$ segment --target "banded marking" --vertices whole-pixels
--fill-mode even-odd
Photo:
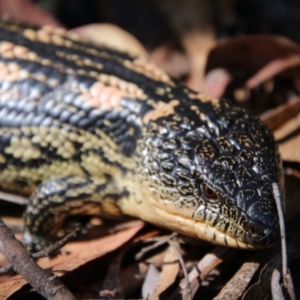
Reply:
[[[212,97],[211,97],[200,92],[201,93],[194,93],[188,92],[188,96],[189,98],[194,100],[198,100],[204,103],[213,103],[211,104],[215,105],[219,104],[220,100],[220,99]]]
[[[149,123],[149,121],[154,121],[162,117],[170,116],[171,115],[175,114],[174,108],[180,104],[179,100],[174,99],[169,102],[166,103],[161,101],[157,102],[152,101],[148,101],[147,103],[152,105],[153,109],[148,112],[147,112],[143,118],[143,123]]]
[[[137,58],[132,61],[128,60],[124,60],[123,65],[127,68],[141,74],[150,78],[156,81],[158,81],[169,85],[173,87],[175,86],[174,82],[171,79],[164,71],[159,68],[153,63],[149,61],[145,58],[144,57],[141,57]]]

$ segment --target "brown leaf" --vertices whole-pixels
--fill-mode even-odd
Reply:
[[[259,264],[254,262],[247,262],[243,264],[243,265],[235,274],[231,280],[227,282],[220,292],[214,299],[215,300],[233,300],[238,299],[241,297],[259,266]]]
[[[120,247],[137,233],[145,224],[141,221],[130,221],[131,227],[123,231],[117,232],[108,236],[95,240],[78,242],[69,244],[64,247],[64,251],[70,254],[66,257],[62,256],[58,256],[57,259],[51,260],[49,265],[49,259],[46,258],[41,260],[39,263],[42,267],[47,268],[51,268],[55,271],[60,270],[70,271],[91,260],[95,258],[100,257]]]
[[[61,276],[67,272],[75,269],[89,261],[102,256],[120,247],[135,235],[145,224],[141,221],[132,221],[128,228],[105,237],[89,241],[84,241],[74,242],[66,245],[63,250],[68,255],[59,255],[53,259],[45,258],[39,260],[39,265],[46,269],[52,269],[56,275]],[[9,276],[5,275],[5,276],[0,277],[0,299],[5,299],[18,290],[27,283],[20,275]]]
[[[175,280],[180,269],[180,265],[178,259],[178,254],[171,245],[166,249],[162,270],[160,273],[158,283],[152,295],[151,294],[149,300],[153,300],[157,297],[171,285],[173,284]]]
[[[23,279],[20,275],[8,276],[10,275],[0,276],[0,299],[6,299],[13,294],[13,293],[21,288],[27,283],[25,279]]]
[[[297,115],[300,110],[300,99],[297,98],[297,100],[287,104],[281,106],[272,111],[265,114],[262,118],[266,124],[274,130],[276,128],[274,132],[274,136],[279,143],[279,149],[281,156],[284,161],[300,162],[300,151],[299,153],[300,139],[299,131],[300,125],[300,119]],[[279,123],[282,126],[278,127]]]
[[[297,115],[300,111],[300,98],[295,98],[295,99],[277,107],[277,108],[270,110],[260,116],[264,123],[272,130],[276,130],[286,122]]]
[[[118,49],[120,51],[128,52],[135,56],[142,56],[146,57],[148,56],[147,52],[141,43],[132,35],[130,33],[113,24],[103,23],[101,24],[91,24],[76,28],[71,31],[73,31],[92,41],[101,45],[105,45],[114,49]]]
[[[193,296],[201,285],[202,281],[208,276],[210,272],[223,262],[225,255],[229,253],[229,249],[222,247],[216,247],[209,253],[208,253],[198,262],[197,267],[192,270],[189,274],[189,285],[184,278],[180,284],[182,299],[188,299],[191,291]]]
[[[288,59],[292,57],[300,55],[300,50],[299,46],[286,38],[278,36],[266,35],[243,35],[222,40],[212,49],[209,55],[206,67],[206,73],[213,69],[219,68],[223,68],[231,74],[235,74],[237,69],[241,69],[244,71],[239,73],[239,77],[235,78],[237,86],[243,86],[246,82],[248,80],[256,74],[264,67],[271,62],[280,59]],[[259,79],[263,81],[269,79],[269,75]],[[285,69],[281,69],[277,71],[282,71]]]
[[[299,151],[300,143],[300,136],[299,134],[293,138],[288,140],[283,143],[281,143],[279,144],[279,148],[281,155],[282,159],[285,161],[289,161],[296,162],[300,163],[300,155]]]

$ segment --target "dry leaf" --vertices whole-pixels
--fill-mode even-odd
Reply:
[[[271,110],[269,110],[260,116],[261,118],[264,122],[270,129],[274,131],[275,130],[281,126],[286,122],[296,116],[300,111],[300,98],[294,98],[294,99],[289,101],[289,102],[279,106]]]
[[[282,159],[285,161],[289,161],[296,162],[300,163],[300,150],[299,152],[300,146],[300,135],[298,135],[293,138],[286,141],[287,142],[281,143],[279,145],[279,150],[281,154]]]
[[[144,283],[142,287],[142,297],[146,299],[148,299],[149,295],[153,295],[152,294],[156,288],[157,285],[159,280],[159,272],[155,266],[151,264],[148,269],[148,270]],[[158,298],[153,298],[156,300],[160,299],[157,297]]]
[[[189,299],[190,294],[192,290],[192,295],[194,295],[207,275],[223,261],[224,256],[231,250],[223,247],[215,247],[211,252],[207,254],[198,262],[197,267],[192,270],[189,274],[189,284],[185,279],[180,283],[182,298],[185,299]]]
[[[132,35],[128,32],[117,26],[113,24],[102,23],[100,24],[91,24],[76,28],[76,29],[71,30],[92,41],[101,45],[105,45],[114,49],[118,49],[120,51],[124,51],[130,53],[135,56],[142,56],[146,57],[148,56],[147,52],[141,43]]]
[[[178,254],[171,245],[170,245],[165,253],[165,256],[162,268],[162,270],[160,273],[158,282],[156,287],[153,293],[150,297],[149,300],[153,300],[157,297],[170,286],[173,284],[177,276],[180,269],[180,265],[178,259]]]
[[[0,300],[2,300],[6,299],[13,294],[13,293],[21,288],[27,283],[25,279],[24,279],[19,275],[12,276],[6,275],[0,277]]]
[[[124,230],[96,240],[88,241],[75,242],[68,244],[63,248],[65,252],[71,254],[65,255],[59,255],[53,259],[43,258],[38,261],[39,265],[43,268],[52,269],[56,275],[61,276],[70,271],[75,269],[89,261],[102,256],[120,247],[135,235],[145,224],[141,221],[131,221],[131,227]],[[2,277],[0,275],[0,300],[8,297],[18,290],[27,283],[20,275],[8,276],[6,275]]]
[[[275,139],[280,143],[282,144],[281,140],[286,139],[291,135],[297,131],[300,126],[300,119],[297,115],[297,117],[292,118],[289,120],[274,132]]]
[[[241,297],[259,266],[259,263],[251,262],[247,262],[243,264],[243,265],[235,274],[226,284],[222,289],[218,295],[213,299],[215,300],[233,300],[238,299]]]

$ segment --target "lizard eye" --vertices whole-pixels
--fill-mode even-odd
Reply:
[[[205,195],[208,198],[206,199],[213,200],[217,200],[218,198],[217,194],[208,186],[207,185],[203,185],[203,191]]]

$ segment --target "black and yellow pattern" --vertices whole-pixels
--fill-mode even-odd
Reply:
[[[71,214],[97,214],[116,217],[127,215],[141,218],[162,227],[218,244],[242,248],[258,248],[272,244],[278,238],[278,218],[271,187],[272,182],[280,182],[280,162],[272,135],[259,119],[225,100],[211,99],[190,90],[144,59],[132,57],[104,46],[100,47],[81,40],[77,35],[49,27],[38,28],[2,19],[0,23],[0,185],[2,189],[31,196],[25,215],[25,239],[29,247],[39,248],[55,238],[57,230],[63,226],[64,219]]]

